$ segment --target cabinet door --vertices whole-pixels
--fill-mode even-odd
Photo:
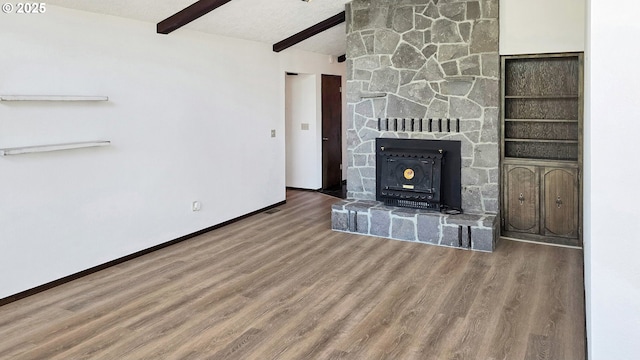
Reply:
[[[544,218],[543,234],[550,236],[558,236],[572,238],[578,238],[579,207],[578,170],[573,168],[545,168],[543,180],[544,193],[543,220]]]
[[[507,206],[505,220],[505,230],[510,231],[538,234],[540,230],[539,205],[539,178],[537,168],[533,166],[511,165],[505,165],[505,203]]]

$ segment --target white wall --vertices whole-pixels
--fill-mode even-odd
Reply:
[[[640,174],[638,136],[640,132],[640,108],[637,103],[640,98],[640,73],[636,66],[640,61],[640,49],[636,45],[640,32],[636,14],[637,2],[632,0],[617,0],[613,1],[588,1],[588,9],[590,21],[587,38],[586,67],[588,92],[586,97],[585,146],[587,150],[585,158],[585,193],[589,194],[585,199],[585,262],[587,301],[588,337],[590,359],[640,359],[640,343],[636,337],[640,332],[640,236],[637,228],[640,217],[640,192],[636,190]]]
[[[35,16],[5,15],[0,22],[0,94],[55,94],[108,95],[111,101],[105,103],[0,103],[0,147],[104,139],[113,141],[112,147],[5,157],[0,158],[0,299],[13,294],[257,210],[285,199],[284,88],[284,71],[299,58],[308,59],[308,73],[320,73],[326,66],[315,67],[328,57],[302,52],[273,54],[271,45],[207,35],[182,29],[168,36],[157,35],[153,24],[47,6],[47,14]],[[201,212],[191,212],[191,203],[194,199],[203,203]],[[270,129],[276,129],[278,137],[270,138]]]
[[[290,187],[308,189],[318,189],[322,187],[322,172],[321,151],[318,155],[316,145],[318,137],[322,134],[317,131],[318,123],[317,110],[316,75],[299,74],[286,76],[286,132],[285,136],[286,144],[286,186]],[[308,130],[302,130],[302,124],[307,124]],[[317,161],[320,154],[320,162]]]
[[[541,53],[584,51],[585,5],[585,0],[539,0],[535,1],[521,0],[500,0],[500,55]]]

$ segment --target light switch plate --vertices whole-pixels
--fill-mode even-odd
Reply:
[[[276,131],[277,130],[273,129],[271,131],[271,137],[274,138],[276,137]]]

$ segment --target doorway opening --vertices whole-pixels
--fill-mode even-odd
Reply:
[[[341,76],[328,75],[305,74],[291,73],[287,72],[285,80],[285,116],[286,176],[285,183],[287,188],[318,190],[331,195],[344,198],[346,194],[346,187],[343,183],[342,166],[342,113]]]

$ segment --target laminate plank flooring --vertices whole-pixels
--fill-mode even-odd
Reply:
[[[576,360],[585,358],[584,304],[582,250],[578,250],[502,240],[496,252],[489,254],[330,231],[330,205],[338,200],[320,193],[288,190],[287,203],[274,212],[264,212],[213,231],[32,296],[0,307],[0,359],[399,359],[549,359]]]

